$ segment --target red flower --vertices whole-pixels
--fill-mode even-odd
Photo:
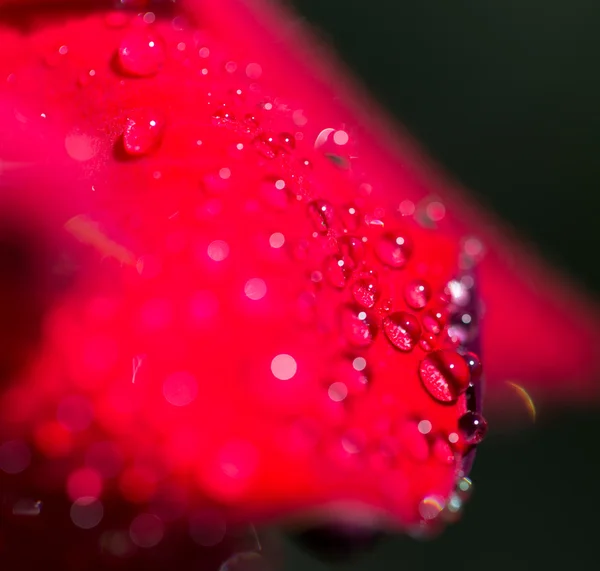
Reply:
[[[0,468],[9,473],[24,470],[33,445],[35,474],[51,487],[58,481],[75,503],[107,501],[116,494],[157,517],[156,500],[183,483],[209,512],[234,523],[326,507],[326,515],[407,529],[451,516],[455,486],[468,471],[473,449],[486,432],[480,412],[480,365],[476,354],[481,339],[491,406],[503,406],[502,381],[519,379],[536,396],[560,402],[587,398],[598,370],[594,354],[599,337],[595,307],[547,268],[436,172],[345,77],[292,19],[259,1],[191,1],[149,9],[146,2],[121,2],[141,11],[107,11],[96,1],[87,9],[31,12],[20,2],[0,19],[2,90],[0,242],[23,245],[19,231],[34,239],[24,267],[17,267],[3,286],[0,363],[17,378],[0,395]],[[23,370],[39,338],[38,356]],[[28,307],[21,321],[15,307]]]

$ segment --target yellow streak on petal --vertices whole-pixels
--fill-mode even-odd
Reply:
[[[65,223],[64,228],[81,242],[94,248],[105,257],[112,257],[122,264],[129,265],[135,265],[136,258],[133,253],[123,246],[112,240],[102,232],[97,224],[84,215],[77,215]]]
[[[514,382],[506,381],[506,384],[510,386],[521,399],[525,404],[530,416],[531,416],[532,422],[535,422],[536,418],[536,408],[532,398],[525,389],[520,385]]]

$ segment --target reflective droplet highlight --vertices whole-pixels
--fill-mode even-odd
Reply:
[[[419,375],[424,387],[433,398],[441,402],[452,402],[467,389],[470,381],[470,372],[468,366],[462,356],[455,351],[447,350],[442,351],[434,351],[421,361],[419,368]]]
[[[353,345],[359,347],[365,347],[370,345],[373,340],[375,332],[375,328],[369,319],[366,312],[359,308],[351,306],[347,306],[342,309],[341,320],[341,325],[342,331],[347,341]]]
[[[369,309],[373,307],[377,301],[380,295],[377,278],[372,274],[364,274],[355,281],[352,285],[352,294],[355,301],[361,306]]]
[[[468,412],[459,419],[459,428],[466,443],[470,445],[475,445],[480,443],[486,436],[488,428],[487,422],[481,414],[474,412]]]
[[[386,336],[393,346],[402,351],[407,352],[412,351],[419,341],[421,333],[421,327],[416,317],[406,312],[395,312],[384,318],[383,323],[383,329]]]
[[[399,269],[404,267],[411,257],[413,248],[412,242],[404,233],[388,233],[381,237],[376,246],[376,254],[383,263],[393,268]]]
[[[155,75],[163,65],[165,57],[164,49],[161,40],[157,37],[144,31],[136,31],[128,34],[122,41],[118,50],[118,60],[120,68],[125,74],[134,76],[143,77]]]
[[[155,113],[144,111],[137,111],[129,114],[123,136],[123,146],[126,153],[131,156],[137,157],[145,155],[156,149],[160,144],[165,126],[163,120]]]
[[[423,309],[429,301],[431,297],[431,289],[427,282],[420,280],[414,280],[405,285],[404,293],[405,301],[409,307],[416,310]]]

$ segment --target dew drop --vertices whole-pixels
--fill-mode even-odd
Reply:
[[[383,263],[393,268],[403,268],[411,257],[413,248],[411,240],[405,234],[395,234],[387,233],[381,237],[376,246],[376,254]]]
[[[466,443],[470,445],[475,445],[480,443],[485,438],[488,427],[487,422],[481,414],[474,412],[468,412],[459,419],[459,428]]]
[[[378,285],[378,281],[375,275],[371,273],[365,273],[358,278],[352,285],[352,295],[354,299],[361,307],[368,308],[372,308],[378,300],[380,293]]]
[[[434,349],[436,344],[436,340],[435,335],[427,332],[423,332],[421,340],[419,341],[419,345],[424,351],[429,352]]]
[[[365,247],[363,243],[359,238],[347,236],[344,236],[339,239],[338,243],[342,257],[350,270],[355,270],[359,264],[364,258]]]
[[[223,104],[213,113],[212,117],[212,121],[215,125],[224,127],[233,125],[236,121],[235,115],[231,111],[227,106]]]
[[[278,141],[281,147],[288,153],[293,151],[295,147],[296,142],[294,137],[291,133],[283,132],[278,135]]]
[[[429,333],[436,335],[440,334],[445,323],[447,317],[447,313],[445,311],[433,309],[434,310],[429,310],[423,315],[422,319],[422,323],[425,330]]]
[[[368,318],[367,313],[360,308],[352,306],[346,306],[342,309],[341,320],[341,327],[344,335],[348,342],[357,347],[364,347],[368,346],[372,343],[375,333],[375,328]]]
[[[413,309],[418,310],[424,308],[431,298],[431,289],[427,282],[420,280],[413,280],[406,285],[404,291],[404,295],[407,305]]]
[[[256,137],[252,142],[252,144],[258,153],[265,158],[269,159],[273,159],[279,155],[281,151],[281,148],[272,134],[262,133]],[[249,121],[247,117],[246,122]]]
[[[412,351],[419,341],[421,333],[421,328],[417,319],[412,315],[406,312],[395,312],[383,319],[383,328],[386,336],[391,343],[398,349],[405,352]]]
[[[431,352],[426,358],[422,360],[419,366],[419,374],[424,387],[433,398],[441,402],[452,402],[469,387],[470,373],[468,366],[462,356],[456,352],[451,350]]]
[[[327,233],[334,219],[334,210],[332,206],[329,202],[322,200],[317,200],[309,203],[308,210],[309,217],[316,230],[321,233]]]
[[[327,257],[325,264],[325,275],[328,281],[332,286],[340,289],[344,288],[351,272],[350,268],[347,265],[342,257],[338,255]]]
[[[164,129],[164,121],[155,112],[140,111],[129,113],[123,135],[123,146],[126,153],[131,156],[137,157],[145,155],[156,149],[161,142]]]
[[[471,376],[471,382],[477,381],[481,377],[482,371],[482,365],[480,359],[475,353],[469,352],[464,355],[464,358],[470,370]]]
[[[135,31],[127,35],[122,41],[118,50],[118,60],[121,69],[125,74],[140,77],[146,77],[155,75],[161,68],[165,58],[164,48],[160,39],[155,36],[144,31]]]

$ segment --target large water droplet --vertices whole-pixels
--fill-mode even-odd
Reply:
[[[122,41],[118,50],[118,59],[121,70],[128,75],[143,77],[155,75],[161,68],[165,58],[164,48],[161,39],[145,31],[138,30],[128,34]]]
[[[368,272],[361,275],[352,285],[352,294],[355,301],[361,306],[365,308],[372,308],[378,300],[380,293],[376,276],[372,273]]]
[[[309,203],[308,210],[309,217],[317,231],[321,233],[327,233],[334,219],[334,210],[331,204],[323,200],[317,200]]]
[[[360,308],[352,306],[346,306],[342,309],[341,322],[342,331],[347,341],[353,345],[360,347],[366,347],[372,343],[375,332],[375,328],[368,318],[367,313]]]
[[[412,241],[403,233],[387,233],[382,236],[376,246],[376,254],[383,263],[393,268],[403,268],[411,257],[413,248]]]
[[[126,153],[131,156],[142,156],[148,154],[159,146],[162,139],[164,128],[164,121],[157,113],[146,111],[137,111],[129,114],[123,136],[123,146]]]
[[[488,427],[487,422],[481,414],[474,412],[468,412],[459,419],[459,427],[464,439],[467,444],[474,445],[478,444],[483,440],[486,435]]]
[[[456,352],[451,350],[431,352],[426,358],[421,361],[419,368],[419,375],[424,386],[430,395],[435,399],[442,402],[452,402],[467,389],[470,381],[470,373],[469,368],[462,356]]]
[[[428,283],[422,280],[413,280],[405,286],[404,294],[405,300],[408,306],[416,310],[424,308],[431,298],[431,289]]]
[[[388,339],[397,349],[407,352],[412,351],[420,339],[421,332],[421,328],[417,319],[412,315],[406,312],[395,312],[383,319],[383,327],[385,334]]]

